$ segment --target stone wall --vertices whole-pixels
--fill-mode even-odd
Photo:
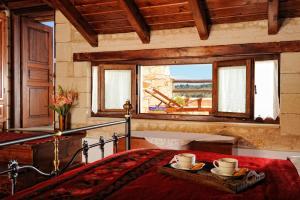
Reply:
[[[145,66],[147,67],[142,67],[141,76],[141,85],[143,86],[142,90],[143,90],[141,95],[141,113],[147,113],[149,109],[149,105],[150,106],[158,105],[160,102],[159,100],[155,98],[145,91],[146,90],[152,91],[152,89],[156,89],[164,94],[170,98],[172,98],[173,94],[172,89],[172,80],[170,74],[170,67],[168,66]]]
[[[74,52],[109,51],[143,49],[200,46],[232,44],[269,42],[291,40],[300,40],[300,18],[288,19],[284,21],[278,34],[274,35],[268,35],[267,20],[230,24],[214,25],[212,27],[209,39],[204,41],[200,40],[195,27],[172,30],[151,31],[151,44],[142,44],[135,33],[118,34],[108,35],[99,35],[99,46],[95,48],[91,47],[58,10],[56,13],[56,55],[57,59],[56,72],[56,85],[60,84],[64,87],[72,87],[77,88],[80,93],[79,98],[79,104],[72,112],[72,123],[73,127],[115,120],[107,118],[94,118],[90,117],[91,107],[90,103],[91,95],[91,64],[88,62],[72,62],[72,56]],[[133,120],[133,130],[162,130],[167,131],[202,132],[216,134],[232,135],[240,138],[239,146],[249,148],[275,150],[300,151],[300,59],[300,53],[283,53],[281,56],[280,86],[281,104],[281,120],[280,125],[245,124],[231,123],[208,123],[181,121],[149,120]],[[109,136],[116,130],[123,131],[123,125],[118,125],[117,127],[98,130],[93,131],[89,133],[91,137],[102,135]]]

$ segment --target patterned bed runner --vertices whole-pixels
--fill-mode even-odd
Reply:
[[[136,179],[147,172],[150,169],[165,158],[165,157],[169,155],[174,151],[158,150],[140,150],[121,154],[105,160],[96,162],[81,169],[73,171],[73,173],[68,173],[26,190],[14,196],[14,199],[91,199],[104,199],[130,182]]]

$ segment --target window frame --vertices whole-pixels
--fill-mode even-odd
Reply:
[[[127,61],[106,61],[108,62],[92,61],[91,63],[93,67],[98,67],[99,69],[98,73],[100,73],[101,66],[108,65],[123,65],[130,65],[135,67],[136,76],[135,79],[135,87],[136,89],[135,100],[136,101],[132,102],[134,110],[132,112],[132,118],[137,119],[164,120],[187,121],[210,122],[218,122],[241,123],[266,124],[279,124],[280,120],[280,117],[275,120],[253,120],[254,110],[254,77],[252,77],[252,93],[253,91],[252,98],[253,98],[252,103],[252,118],[244,118],[231,116],[231,117],[216,116],[211,113],[211,115],[197,115],[175,114],[161,114],[143,113],[139,113],[139,104],[140,106],[139,92],[140,82],[139,84],[140,77],[140,73],[138,67],[139,65],[148,66],[159,65],[194,64],[212,64],[217,61],[228,61],[246,59],[250,59],[254,62],[255,61],[268,60],[278,59],[278,68],[279,72],[278,81],[278,88],[279,102],[280,100],[280,53],[276,54],[243,55],[239,56],[219,57],[197,58],[167,59],[145,60],[139,60],[139,59]],[[101,117],[124,118],[124,112],[115,112],[101,111],[99,106],[101,102],[98,105],[98,112],[94,113],[91,109],[91,117]],[[98,96],[101,92],[99,85]],[[254,74],[254,66],[253,68],[253,76]],[[97,75],[100,77],[100,74]]]
[[[280,105],[281,99],[281,94],[280,89],[281,89],[280,85],[281,75],[280,77],[281,66],[281,62],[280,55],[276,54],[275,55],[271,55],[266,58],[264,57],[254,57],[253,60],[253,121],[255,122],[273,124],[279,124],[281,111],[279,112],[279,116],[275,119],[265,118],[267,119],[262,119],[260,118],[254,119],[254,113],[255,95],[255,75],[254,77],[255,71],[255,62],[258,61],[275,60],[277,60],[278,68],[278,91],[279,107],[280,111],[281,109]]]
[[[213,83],[212,112],[214,116],[244,118],[249,119],[253,117],[253,111],[254,107],[253,103],[254,95],[253,90],[254,82],[253,63],[253,59],[242,59],[238,60],[222,61],[217,61],[213,63]],[[218,74],[218,69],[222,67],[226,67],[241,66],[241,65],[246,66],[246,111],[245,113],[227,112],[219,112],[218,109],[218,91],[219,93],[218,83],[219,79]]]
[[[98,65],[98,78],[99,76],[98,84],[98,88],[100,89],[98,92],[98,113],[115,114],[121,114],[125,113],[123,109],[106,109],[105,106],[105,70],[130,70],[131,72],[131,101],[133,108],[133,112],[137,111],[136,110],[136,87],[137,83],[136,74],[136,65],[130,64],[101,64],[103,65]]]

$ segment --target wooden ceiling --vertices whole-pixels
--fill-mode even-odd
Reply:
[[[33,20],[38,21],[54,21],[55,12],[51,5],[46,3],[42,0],[0,0],[0,9],[5,10],[3,9],[8,9],[13,13],[17,15],[25,16]]]
[[[151,30],[157,30],[175,28],[190,27],[195,26],[195,19],[193,15],[198,6],[194,2],[199,2],[199,6],[206,18],[208,24],[213,24],[230,23],[248,21],[267,19],[268,17],[268,2],[278,2],[278,1],[274,0],[200,0],[196,1],[190,0],[134,0],[134,2],[147,25],[149,26]],[[125,9],[123,9],[119,2],[123,2],[125,1],[111,0],[74,0],[74,5],[81,14],[99,34],[111,33],[130,32],[134,31],[134,29],[129,22],[127,13]],[[300,16],[300,0],[279,0],[279,18]]]
[[[270,34],[276,34],[280,28],[280,25],[283,19],[289,17],[300,17],[300,0],[3,0],[11,9],[14,4],[14,9],[23,9],[22,5],[26,4],[45,7],[49,5],[60,10],[87,40],[93,46],[98,46],[98,34],[108,34],[119,33],[136,32],[143,43],[149,43],[151,30],[158,30],[179,28],[196,26],[201,39],[207,39],[209,36],[209,28],[215,24],[230,23],[268,19],[269,28],[266,31]]]
[[[98,39],[93,35],[102,34],[123,33],[135,31],[138,35],[143,43],[149,43],[150,39],[150,32],[154,30],[171,29],[196,26],[201,39],[207,39],[209,36],[209,28],[215,24],[230,23],[268,19],[269,26],[268,31],[269,34],[276,34],[279,30],[282,19],[289,17],[296,17],[300,16],[300,0],[59,0],[46,0],[52,4],[56,4],[56,8],[61,10],[67,16],[73,15],[73,20],[79,18],[81,23],[74,26],[76,27],[80,26],[85,28],[89,27],[90,37],[88,40],[95,47]],[[74,9],[70,9],[71,5]],[[87,36],[87,33],[82,34]]]

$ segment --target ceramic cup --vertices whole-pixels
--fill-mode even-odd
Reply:
[[[222,159],[215,160],[213,161],[213,165],[217,168],[220,174],[232,176],[235,171],[238,167],[238,161],[237,159],[229,158],[220,158]]]
[[[191,169],[195,164],[196,160],[196,156],[195,154],[187,153],[183,153],[181,154],[175,155],[171,162],[175,161],[176,162],[178,167],[184,169]]]

